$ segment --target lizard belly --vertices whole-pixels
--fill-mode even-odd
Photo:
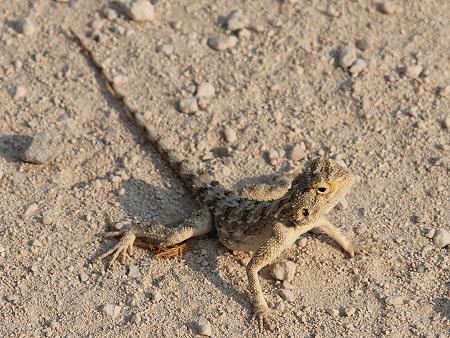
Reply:
[[[266,224],[249,224],[245,226],[233,223],[226,224],[221,224],[216,226],[219,239],[224,246],[231,250],[237,251],[254,252],[268,239],[271,237],[272,233],[271,229],[267,229],[268,225]]]

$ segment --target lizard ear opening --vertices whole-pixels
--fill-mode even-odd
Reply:
[[[331,187],[328,183],[322,182],[318,184],[316,188],[316,192],[323,195],[327,194],[331,192]]]

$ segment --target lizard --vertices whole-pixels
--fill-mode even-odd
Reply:
[[[110,266],[119,258],[125,260],[133,255],[133,245],[142,239],[157,244],[159,248],[168,248],[178,245],[191,238],[216,231],[220,242],[230,250],[254,252],[246,268],[250,300],[259,330],[271,330],[276,322],[276,314],[268,305],[265,299],[258,275],[261,269],[274,261],[303,234],[315,228],[319,229],[335,241],[352,257],[355,253],[355,247],[340,230],[327,220],[326,216],[349,191],[355,179],[350,169],[327,157],[319,157],[311,161],[303,172],[295,176],[291,182],[287,181],[280,185],[268,184],[250,185],[238,191],[227,189],[215,181],[207,181],[206,175],[197,173],[188,167],[185,160],[179,158],[165,143],[163,137],[156,134],[149,125],[144,123],[140,116],[115,89],[113,81],[104,73],[101,65],[77,34],[71,29],[72,35],[106,81],[113,95],[121,102],[123,107],[144,130],[147,138],[189,188],[201,207],[189,216],[172,227],[167,227],[161,224],[148,224],[145,230],[134,229],[108,232],[104,237],[120,237],[119,241],[111,248],[99,256],[95,261],[100,261],[111,255]]]

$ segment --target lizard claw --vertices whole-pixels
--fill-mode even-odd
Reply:
[[[255,311],[255,316],[258,322],[259,333],[263,333],[267,328],[267,330],[272,331],[274,326],[275,325],[277,320],[275,311],[268,309],[264,309],[266,310],[260,310],[256,312]]]
[[[109,264],[110,268],[119,257],[122,262],[125,262],[133,253],[133,246],[136,236],[132,231],[127,231],[122,233],[122,236],[119,241],[115,246],[96,258],[94,262],[97,262],[111,255],[112,255]],[[106,237],[111,237],[121,235],[117,232],[112,232],[107,234],[106,233]]]

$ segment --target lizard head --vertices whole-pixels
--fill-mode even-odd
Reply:
[[[303,173],[297,176],[292,183],[291,192],[291,215],[293,223],[298,226],[309,224],[316,221],[320,217],[331,211],[334,207],[347,193],[350,189],[354,181],[354,176],[349,170],[338,163],[326,157],[320,157],[312,161]]]

